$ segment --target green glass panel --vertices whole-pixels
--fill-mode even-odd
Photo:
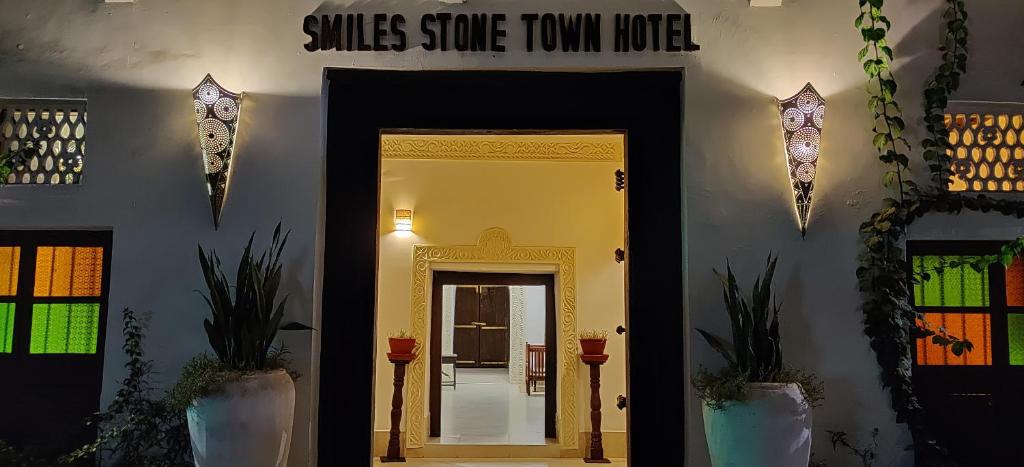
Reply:
[[[979,272],[964,263],[971,261],[975,257],[947,256],[918,256],[913,258],[913,265],[915,276],[919,277],[922,272],[930,275],[929,280],[918,283],[914,285],[915,304],[919,306],[980,307],[989,306],[989,279],[987,270]],[[960,262],[960,266],[952,267],[951,262]]]
[[[30,354],[96,354],[99,320],[99,304],[33,304]]]
[[[0,353],[12,353],[15,304],[11,303],[0,303]]]
[[[1024,365],[1024,314],[1008,314],[1008,330],[1010,362],[1011,365],[1019,366]]]

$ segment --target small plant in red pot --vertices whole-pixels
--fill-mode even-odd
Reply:
[[[607,331],[591,330],[583,330],[580,335],[580,344],[584,355],[603,355],[607,342]]]
[[[392,354],[406,355],[414,353],[417,342],[415,338],[405,330],[403,329],[389,336],[389,346]]]

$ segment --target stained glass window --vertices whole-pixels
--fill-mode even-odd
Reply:
[[[22,150],[23,158],[15,163],[6,181],[10,184],[80,184],[85,162],[87,113],[85,100],[31,99],[2,99],[0,103],[0,152],[7,153]]]
[[[103,262],[103,247],[86,247],[42,246],[37,249],[34,293],[35,297],[97,297],[101,294]]]
[[[1024,365],[1024,314],[1009,314],[1007,318],[1008,326],[1009,356],[1010,365],[1019,366]]]
[[[988,270],[977,272],[971,266],[963,264],[970,261],[973,257],[959,256],[917,256],[912,259],[915,274],[927,273],[930,277],[927,281],[920,280],[914,287],[916,306],[963,307],[986,307],[990,305]],[[960,266],[952,267],[952,263],[960,262]]]
[[[1014,262],[1006,271],[1006,300],[1008,306],[1024,306],[1024,262],[1021,261],[1021,258],[1016,258]]]
[[[5,246],[0,248],[0,296],[11,296],[16,295],[17,291],[19,266],[20,262],[20,248],[16,246]]]
[[[30,353],[35,354],[54,353],[77,354],[91,354],[96,352],[99,322],[99,304],[34,304],[33,308]]]
[[[14,318],[15,304],[11,303],[0,303],[0,353],[11,353],[13,344]]]
[[[974,344],[974,349],[959,356],[954,355],[951,349],[932,343],[930,339],[917,339],[917,365],[992,365],[992,340],[991,319],[988,313],[924,313],[924,319],[932,329],[944,328],[949,335],[969,340]]]

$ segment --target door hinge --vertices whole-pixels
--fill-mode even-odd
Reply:
[[[620,169],[615,171],[615,187],[616,191],[622,191],[626,188],[625,172]]]

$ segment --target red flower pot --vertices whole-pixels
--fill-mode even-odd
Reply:
[[[580,344],[584,355],[603,355],[607,341],[604,339],[580,339]]]
[[[392,354],[412,354],[416,344],[416,339],[412,338],[399,338],[389,337],[389,343],[390,349]]]

